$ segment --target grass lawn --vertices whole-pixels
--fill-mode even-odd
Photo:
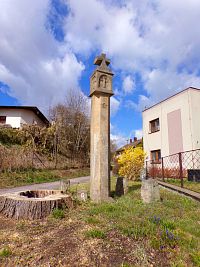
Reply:
[[[77,170],[79,169],[76,169],[72,170],[30,170],[15,172],[0,172],[0,188],[13,187],[30,184],[41,183],[57,181],[61,179],[67,179],[84,176],[88,176],[89,174],[89,169],[85,169]]]
[[[200,193],[200,182],[193,182],[189,181],[185,178],[184,177],[183,184],[184,188],[195,191],[199,193]],[[181,186],[181,182],[180,179],[165,178],[165,182],[167,182],[171,184],[178,185],[176,186]]]
[[[76,202],[76,206],[73,210],[63,212],[55,210],[49,218],[41,221],[14,221],[0,216],[0,266],[41,266],[119,266],[123,267],[134,266],[180,266],[200,266],[200,203],[193,200],[164,189],[161,190],[162,202],[158,202],[153,204],[143,204],[140,198],[140,182],[131,182],[128,195],[119,198],[115,198],[115,202],[98,204],[91,203],[90,201],[83,203]],[[77,186],[73,186],[71,192],[77,191]],[[82,187],[88,188],[88,185],[78,185]]]

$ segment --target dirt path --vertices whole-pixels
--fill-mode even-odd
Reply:
[[[18,191],[35,190],[44,189],[48,190],[59,189],[60,183],[60,181],[56,181],[56,182],[45,183],[29,185],[12,188],[2,189],[0,189],[0,195],[7,193],[20,192]],[[72,184],[84,183],[88,182],[90,177],[88,176],[85,177],[81,177],[70,179],[70,184],[74,185]]]

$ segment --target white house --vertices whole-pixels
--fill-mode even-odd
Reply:
[[[166,99],[143,111],[143,135],[144,149],[146,152],[149,160],[153,160],[159,162],[162,157],[185,151],[200,149],[200,89],[190,87]]]
[[[10,125],[13,128],[20,128],[24,125],[28,125],[37,124],[37,125],[42,127],[47,126],[49,125],[49,121],[37,107],[27,106],[0,106],[0,124],[6,125]]]

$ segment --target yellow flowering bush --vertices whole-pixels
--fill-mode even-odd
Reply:
[[[127,148],[119,157],[118,160],[119,166],[120,164],[119,175],[126,177],[127,179],[134,180],[138,180],[140,177],[140,173],[142,169],[144,166],[144,162],[146,155],[142,148],[140,147],[135,147],[137,148],[129,147],[131,148]]]

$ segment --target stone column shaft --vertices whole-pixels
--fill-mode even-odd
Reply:
[[[97,202],[104,201],[108,201],[109,197],[110,189],[110,98],[113,94],[112,89],[112,78],[113,74],[108,67],[110,63],[105,54],[103,54],[95,59],[94,64],[98,66],[91,76],[90,81],[91,112],[91,130],[90,171],[90,196],[92,201]]]
[[[91,120],[91,157],[90,164],[91,172],[90,191],[90,195],[92,200],[96,202],[101,202],[99,201],[108,199],[109,195],[110,185],[109,186],[110,180],[110,96],[100,92],[93,95],[91,104],[92,106],[91,111],[92,115]]]

